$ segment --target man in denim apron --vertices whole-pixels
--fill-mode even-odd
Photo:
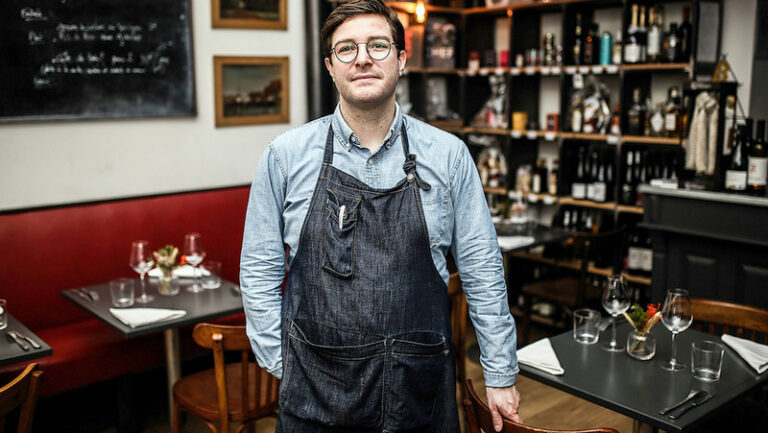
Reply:
[[[340,5],[327,19],[322,29],[327,68],[341,96],[335,113],[284,133],[271,142],[261,159],[251,189],[241,262],[241,280],[248,332],[259,364],[281,379],[278,432],[459,432],[454,360],[449,319],[446,257],[450,252],[459,268],[480,347],[489,403],[499,429],[502,415],[518,422],[519,395],[514,385],[518,370],[514,321],[509,313],[500,252],[476,169],[465,145],[454,136],[403,114],[394,100],[397,81],[405,68],[404,31],[396,15],[379,0],[358,0]],[[287,271],[284,295],[279,287]],[[284,263],[287,246],[289,267]]]

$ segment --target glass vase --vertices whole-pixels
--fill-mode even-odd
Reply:
[[[180,290],[180,288],[177,282],[173,276],[171,271],[162,271],[162,274],[159,279],[159,283],[157,289],[159,294],[165,296],[174,296],[178,294]]]
[[[650,360],[655,355],[656,349],[656,340],[654,336],[649,333],[642,333],[634,330],[628,334],[626,350],[631,357],[641,360]]]

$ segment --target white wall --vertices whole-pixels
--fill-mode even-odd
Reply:
[[[133,120],[106,120],[63,122],[29,122],[0,125],[0,211],[22,208],[248,184],[261,154],[271,138],[288,128],[306,122],[306,86],[304,6],[302,0],[288,0],[288,31],[263,30],[211,29],[211,2],[204,0],[191,0],[193,5],[193,33],[197,106],[198,116],[189,118],[165,118]],[[290,56],[290,124],[215,128],[214,123],[213,78],[213,55]]]
[[[754,52],[755,32],[757,5],[757,0],[725,0],[721,46],[721,52],[727,55],[727,59],[734,73],[742,85],[738,91],[738,97],[744,110],[749,110],[750,104],[750,91],[752,79],[752,71]]]

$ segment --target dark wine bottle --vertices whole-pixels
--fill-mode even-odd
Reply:
[[[766,120],[760,120],[757,124],[757,131],[756,138],[750,142],[748,160],[747,189],[750,194],[763,196],[766,192],[766,179],[768,176],[768,149],[766,149],[765,134]],[[751,131],[747,131],[747,135],[751,137]]]
[[[625,174],[621,189],[621,204],[631,205],[635,203],[633,171],[633,156],[631,151],[627,151],[626,156]]]
[[[571,188],[571,196],[575,199],[583,200],[586,196],[586,164],[585,149],[583,146],[579,148],[579,152],[576,175]]]
[[[736,193],[743,193],[746,191],[747,181],[748,161],[746,137],[746,125],[739,125],[734,142],[734,146],[731,152],[731,157],[725,174],[724,185],[726,191]]]

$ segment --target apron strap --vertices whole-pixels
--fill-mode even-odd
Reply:
[[[333,159],[333,130],[331,126],[329,126],[326,142],[324,154],[323,163],[327,164],[332,165]]]
[[[405,161],[403,165],[403,170],[405,171],[408,182],[416,182],[417,186],[422,189],[427,190],[431,190],[431,185],[419,177],[416,168],[417,166],[416,161],[417,155],[409,153],[409,143],[406,131],[405,123],[404,121],[401,128],[402,146],[405,157]]]

